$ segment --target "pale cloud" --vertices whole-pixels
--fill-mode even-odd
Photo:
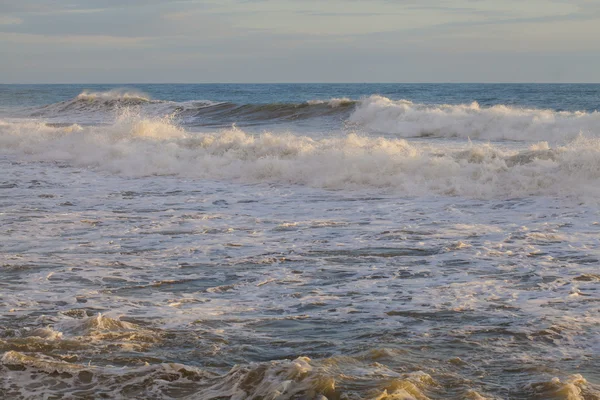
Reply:
[[[210,3],[205,1],[191,0],[171,0],[167,2],[163,0],[16,0],[12,1],[7,1],[0,3],[0,12],[21,13],[48,13],[81,12],[92,10],[102,10],[136,8],[147,7],[160,6],[168,3],[173,5],[184,4],[195,4]]]
[[[18,33],[10,33],[0,32],[0,40],[4,44],[57,46],[89,46],[111,48],[126,48],[143,46],[147,38],[137,38],[131,37],[127,38],[104,35],[87,36],[65,35],[42,35]]]
[[[340,0],[49,0],[0,1],[0,53],[11,62],[0,63],[0,78],[12,81],[60,80],[97,81],[202,81],[445,81],[476,80],[491,81],[585,79],[600,81],[600,45],[595,38],[600,37],[600,1],[583,0]],[[569,64],[578,63],[577,74],[569,73]],[[64,58],[78,61],[65,65]]]
[[[20,18],[14,17],[6,15],[0,15],[0,25],[17,25],[22,23],[24,21]]]

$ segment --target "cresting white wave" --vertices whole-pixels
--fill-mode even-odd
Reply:
[[[96,92],[85,90],[76,97],[76,99],[85,100],[101,100],[105,101],[124,100],[131,100],[150,101],[152,98],[148,95],[139,91],[123,89],[114,89],[109,91],[101,92]]]
[[[520,150],[509,150],[489,144],[479,145],[464,142],[453,145],[412,143],[402,139],[387,139],[379,137],[365,137],[354,134],[320,139],[284,134],[265,133],[255,137],[235,128],[204,134],[187,132],[167,118],[146,118],[130,113],[123,113],[113,125],[83,127],[76,125],[57,127],[38,122],[0,122],[0,153],[10,153],[21,159],[52,162],[65,162],[78,167],[94,168],[128,176],[173,175],[196,178],[233,180],[250,183],[263,182],[294,184],[333,189],[388,188],[408,196],[429,194],[454,195],[481,198],[545,195],[594,197],[600,194],[600,139],[580,137],[566,145],[550,147],[545,141]]]
[[[98,92],[84,91],[74,98],[69,100],[51,104],[37,108],[30,112],[28,116],[58,119],[59,121],[80,122],[106,122],[114,118],[114,112],[120,112],[125,108],[131,108],[152,107],[156,113],[164,114],[169,112],[170,108],[164,105],[165,102],[158,100],[153,100],[147,95],[143,93],[135,91],[130,91],[123,89],[117,89],[105,92]]]
[[[551,110],[520,108],[503,105],[488,107],[482,107],[477,103],[453,105],[431,105],[414,103],[407,100],[394,101],[385,97],[373,95],[360,101],[356,109],[349,118],[349,122],[375,132],[398,135],[404,137],[432,136],[441,137],[454,137],[493,140],[537,141],[542,140],[557,142],[572,140],[580,134],[590,136],[600,134],[600,112],[559,112]]]
[[[525,108],[503,105],[483,107],[477,103],[452,105],[446,104],[420,104],[405,100],[392,100],[375,94],[357,101],[347,98],[333,98],[329,100],[310,100],[302,103],[240,104],[202,100],[179,102],[153,99],[144,93],[123,89],[116,89],[105,92],[84,91],[73,99],[41,107],[32,112],[29,116],[57,119],[62,122],[106,122],[126,108],[132,107],[143,110],[146,115],[160,116],[174,114],[184,123],[192,125],[223,126],[249,123],[253,125],[269,122],[289,122],[317,118],[332,118],[339,123],[345,121],[348,127],[390,136],[409,137],[453,137],[489,140],[536,141],[540,140],[561,143],[571,141],[581,134],[591,137],[600,135],[600,112],[573,112],[544,109]]]
[[[337,108],[342,106],[346,106],[356,104],[357,102],[348,98],[344,97],[345,98],[333,98],[328,101],[318,100],[311,100],[307,101],[308,106],[309,105],[313,105],[326,104],[330,107],[333,108]]]

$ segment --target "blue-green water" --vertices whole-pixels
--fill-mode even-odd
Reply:
[[[443,103],[452,104],[469,103],[476,101],[483,106],[504,105],[572,111],[594,111],[600,109],[600,84],[378,84],[363,84],[146,84],[124,85],[99,84],[31,85],[0,85],[0,106],[38,106],[68,100],[75,97],[85,90],[103,92],[116,89],[131,88],[146,93],[152,98],[179,102],[197,100],[209,100],[219,102],[231,102],[239,104],[299,103],[317,99],[325,100],[345,97],[356,100],[376,94],[393,99],[407,99],[417,103],[438,104]]]

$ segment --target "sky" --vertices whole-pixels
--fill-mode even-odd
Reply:
[[[272,82],[600,82],[600,0],[271,0],[0,0],[0,83],[151,83]]]

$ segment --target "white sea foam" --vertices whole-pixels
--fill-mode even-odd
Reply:
[[[38,398],[46,391],[68,394],[83,380],[97,392],[111,398],[125,398],[129,386],[135,386],[137,395],[141,395],[145,398],[222,399],[243,399],[256,398],[290,400],[300,398],[322,399],[335,398],[356,398],[355,386],[357,381],[363,384],[368,381],[372,385],[367,398],[374,400],[392,399],[405,400],[412,399],[427,400],[425,393],[435,387],[436,383],[430,375],[420,371],[401,374],[393,371],[378,363],[367,365],[361,364],[359,360],[344,356],[312,361],[309,357],[299,357],[293,360],[281,360],[233,367],[228,373],[220,376],[194,367],[172,363],[141,366],[124,369],[71,363],[40,355],[31,356],[17,351],[9,351],[0,358],[0,366],[12,366],[15,371],[10,373],[10,379],[0,379],[0,390],[7,386],[9,382],[19,382],[16,393],[25,398]],[[60,373],[61,384],[57,385],[53,379]],[[167,394],[177,393],[173,398]]]
[[[474,138],[493,140],[503,140],[536,141],[540,140],[557,141],[571,140],[581,133],[589,136],[600,134],[600,112],[559,112],[551,110],[521,108],[503,105],[488,107],[482,107],[477,103],[453,105],[441,104],[434,105],[414,103],[407,100],[394,101],[384,97],[375,95],[361,101],[348,121],[375,132],[394,134],[404,137],[427,136]]]
[[[363,129],[354,134],[332,133],[322,126],[350,115],[354,106],[291,104],[225,104],[198,114],[198,104],[150,101],[121,112],[115,121],[113,112],[95,111],[127,108],[126,102],[78,100],[63,120],[0,120],[0,177],[3,287],[0,332],[0,398],[89,397],[162,399],[235,398],[397,399],[598,398],[597,360],[600,350],[596,332],[600,322],[597,266],[600,255],[597,196],[600,173],[600,141],[593,132],[557,141],[469,141],[461,137],[450,139],[400,138]],[[204,128],[204,133],[191,132],[164,115],[185,106],[189,120],[227,121],[250,115],[264,134],[252,135],[249,130]],[[89,115],[106,115],[105,126],[87,126]],[[263,124],[270,114],[287,124]],[[304,113],[313,123],[295,124]],[[297,127],[308,137],[285,133]]]
[[[127,100],[135,100],[150,101],[151,97],[143,92],[135,90],[121,89],[115,89],[107,91],[101,92],[97,92],[85,90],[76,97],[76,99],[83,100],[100,100],[104,101]]]
[[[437,194],[476,197],[515,197],[527,195],[596,195],[600,175],[600,139],[580,136],[566,145],[552,147],[542,142],[520,150],[511,150],[490,144],[459,143],[452,145],[435,145],[351,134],[345,136],[316,139],[288,134],[265,133],[256,137],[235,128],[211,133],[190,133],[177,126],[168,118],[144,118],[132,113],[123,113],[112,126],[84,127],[77,125],[54,127],[38,122],[0,122],[0,149],[18,154],[37,161],[63,161],[78,166],[95,168],[129,176],[172,175],[212,179],[227,179],[248,182],[277,182],[335,189],[352,189],[374,187],[394,189],[406,195]]]
[[[320,100],[311,100],[307,101],[307,104],[312,105],[317,105],[326,104],[330,107],[333,108],[337,108],[343,106],[351,105],[356,103],[356,101],[350,99],[345,97],[341,98],[333,98],[328,101]]]

